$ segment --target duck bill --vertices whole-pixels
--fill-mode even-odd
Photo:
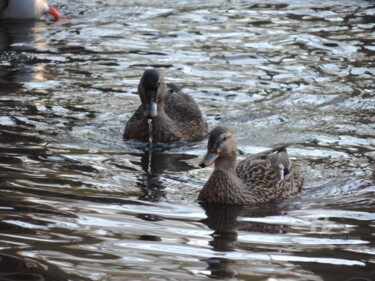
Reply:
[[[199,166],[202,168],[213,165],[216,159],[218,158],[219,154],[214,152],[215,151],[208,151],[201,161],[200,160]]]
[[[156,117],[157,115],[157,104],[152,100],[151,100],[147,103],[146,108],[146,109],[144,113],[145,115],[148,119],[152,119]]]
[[[55,20],[59,20],[61,16],[60,15],[56,9],[54,8],[49,8],[48,13],[53,16]]]

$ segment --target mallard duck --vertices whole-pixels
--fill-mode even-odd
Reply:
[[[48,14],[52,15],[57,21],[60,17],[60,15],[57,10],[48,6],[47,0],[0,0],[0,18],[5,19],[39,19],[43,17]]]
[[[208,131],[206,122],[193,98],[186,94],[182,93],[176,85],[172,84],[166,85],[162,76],[156,69],[149,69],[144,72],[142,77],[138,86],[138,93],[142,103],[126,124],[124,135],[125,140],[132,139],[142,141],[149,141],[149,127],[148,120],[151,120],[152,126],[152,140],[158,142],[183,141],[199,141],[208,135]]]
[[[263,203],[287,198],[296,194],[300,191],[303,180],[298,166],[293,166],[291,161],[288,156],[286,146],[282,146],[261,152],[250,157],[240,162],[236,166],[237,148],[237,143],[231,131],[227,128],[222,126],[218,126],[211,131],[209,136],[207,153],[200,163],[200,167],[206,167],[215,164],[215,168],[212,174],[198,196],[198,200],[208,203],[239,204],[252,204]]]

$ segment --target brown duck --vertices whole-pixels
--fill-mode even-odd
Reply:
[[[192,97],[181,92],[176,85],[170,84],[166,85],[162,76],[156,69],[147,69],[144,73],[138,86],[138,93],[142,103],[126,124],[124,135],[126,140],[132,139],[142,141],[149,141],[149,127],[148,120],[151,120],[152,126],[152,140],[158,142],[185,141],[199,141],[208,135],[207,125],[198,106],[195,102]]]
[[[208,144],[208,149],[206,154],[200,163],[201,167],[209,166],[215,163],[215,168],[212,174],[198,196],[198,200],[208,203],[237,204],[252,204],[263,203],[287,198],[296,194],[300,191],[303,181],[298,166],[293,166],[289,158],[286,150],[286,146],[277,147],[254,155],[242,161],[236,165],[237,149],[237,143],[231,131],[227,127],[218,126],[210,132]]]

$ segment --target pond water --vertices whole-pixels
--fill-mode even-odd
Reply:
[[[188,0],[166,1],[77,0],[65,2],[56,0],[49,3],[70,19],[58,21],[0,21],[0,215],[0,280],[191,280],[221,279],[242,280],[375,280],[375,198],[375,82],[375,1],[295,1],[291,0],[253,1],[202,1]],[[239,146],[240,158],[280,144],[288,144],[292,160],[302,167],[305,183],[300,197],[263,205],[239,207],[201,206],[195,199],[213,169],[198,169],[198,163],[205,152],[207,140],[191,143],[154,144],[151,151],[148,144],[122,140],[125,123],[140,103],[136,88],[143,71],[150,66],[160,69],[168,83],[176,83],[195,99],[205,116],[210,128],[223,123],[233,129]]]

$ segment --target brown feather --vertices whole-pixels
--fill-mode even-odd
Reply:
[[[207,124],[198,106],[191,96],[181,92],[179,87],[173,84],[166,85],[163,81],[160,74],[160,77],[158,88],[161,92],[162,100],[158,104],[158,115],[152,119],[152,137],[153,141],[161,142],[176,141],[199,141],[208,135],[208,131]],[[148,120],[144,113],[145,104],[142,104],[130,118],[125,128],[124,139],[133,139],[143,141],[149,141],[149,129]],[[141,95],[142,88],[144,83],[142,78],[138,88],[138,93]],[[144,102],[141,97],[142,102]]]
[[[221,151],[226,151],[225,155],[221,154],[215,161],[215,169],[208,181],[203,188],[199,195],[198,199],[210,203],[241,204],[252,204],[268,202],[287,198],[296,194],[300,191],[303,181],[300,171],[299,166],[293,166],[288,154],[285,146],[278,147],[255,154],[235,165],[237,147],[234,139],[230,141],[226,140],[221,142],[218,140],[228,129],[224,127],[217,127],[210,133],[208,151],[214,149],[214,145],[220,147]],[[226,161],[227,165],[223,165],[222,161]],[[229,162],[233,167],[228,167]],[[221,167],[227,167],[225,170]]]

